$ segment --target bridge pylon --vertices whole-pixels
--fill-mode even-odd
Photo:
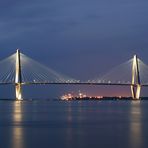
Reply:
[[[133,59],[132,68],[132,83],[131,88],[132,98],[135,99],[140,99],[141,88],[141,84],[139,70],[139,62],[137,56],[138,55],[134,55]]]
[[[21,67],[20,51],[19,48],[18,50],[17,48],[16,55],[16,64],[15,69],[16,67],[15,72],[15,88],[16,96],[16,100],[22,100],[22,91],[21,86],[22,82]]]

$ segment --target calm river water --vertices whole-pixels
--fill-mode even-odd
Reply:
[[[20,102],[14,101],[0,101],[0,148],[148,148],[148,101],[73,101],[69,102],[63,101],[24,101]]]

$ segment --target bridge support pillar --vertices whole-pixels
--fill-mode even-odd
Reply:
[[[19,83],[15,85],[16,95],[16,100],[22,100],[22,95],[21,84]]]
[[[22,100],[22,93],[21,86],[22,82],[21,69],[21,64],[20,55],[20,51],[21,50],[17,49],[16,54],[16,68],[15,83],[15,88],[16,96],[16,100]]]
[[[134,99],[140,99],[141,87],[141,85],[137,85],[135,86],[131,85],[131,91],[133,100]]]
[[[140,99],[141,87],[140,77],[139,72],[139,67],[137,55],[134,55],[132,69],[132,83],[131,88],[132,98],[135,99]]]

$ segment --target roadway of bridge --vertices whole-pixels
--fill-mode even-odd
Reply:
[[[21,85],[90,85],[94,86],[92,85],[96,86],[94,85],[99,86],[137,86],[136,84],[126,83],[103,83],[89,82],[22,82]],[[12,82],[4,83],[6,82],[1,82],[0,85],[16,85],[17,83]],[[148,84],[141,84],[142,87],[148,87]]]

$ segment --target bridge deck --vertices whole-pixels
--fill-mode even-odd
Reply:
[[[70,82],[72,83],[68,82],[24,82],[20,84],[25,85],[94,85],[98,86],[97,85],[101,86],[106,85],[111,86],[109,85],[114,86],[136,86],[136,84],[124,83],[99,83],[93,82],[95,83],[91,82]],[[12,82],[7,83],[3,82],[1,82],[0,85],[16,85],[16,83]],[[146,87],[148,87],[148,84],[141,84],[141,86]]]

